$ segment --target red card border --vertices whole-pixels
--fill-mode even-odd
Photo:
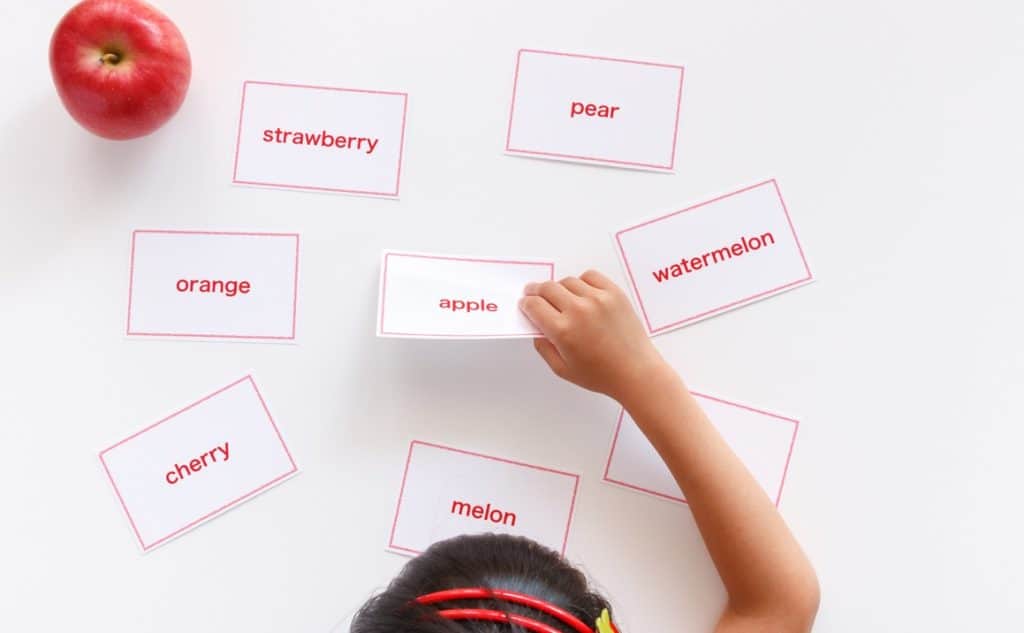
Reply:
[[[140,230],[132,231],[129,278],[128,301],[128,313],[126,327],[126,336],[172,337],[178,338],[227,339],[263,340],[295,340],[296,336],[297,310],[297,304],[299,281],[299,269],[300,237],[299,233],[270,233],[215,231],[185,230]],[[136,236],[140,233],[183,235],[203,235],[257,237],[294,237],[296,241],[295,272],[293,283],[293,298],[291,334],[287,336],[273,335],[218,334],[135,332],[131,331],[132,299],[133,295]]]
[[[387,289],[387,270],[388,258],[392,255],[404,257],[453,261],[463,261],[477,263],[489,263],[513,265],[546,266],[550,268],[549,280],[554,280],[554,262],[513,260],[478,258],[410,253],[390,251],[384,253],[384,258],[381,277],[380,315],[378,325],[378,331],[380,336],[407,337],[425,337],[478,339],[483,338],[525,338],[530,337],[539,338],[541,334],[442,334],[420,333],[390,332],[384,330]]]
[[[614,236],[619,255],[630,281],[632,291],[637,301],[649,334],[654,335],[677,328],[692,322],[732,309],[809,282],[814,279],[788,210],[776,180],[773,178],[656,218],[617,231]],[[787,222],[804,266],[807,276],[771,289],[760,292],[755,294],[656,328],[653,327],[648,316],[643,300],[621,241],[622,234],[675,216],[769,184],[774,187],[784,210]]]
[[[134,433],[100,452],[99,459],[122,508],[143,551],[146,552],[206,521],[276,484],[297,472],[297,466],[269,410],[263,397],[251,375],[247,375],[226,386]],[[291,470],[271,479],[271,480],[160,538],[147,545],[142,538],[104,458],[106,453],[118,447],[193,408],[245,382],[251,385],[292,466]]]
[[[419,440],[413,440],[410,445],[403,474],[399,497],[390,534],[388,548],[415,555],[420,555],[421,551],[401,546],[395,544],[394,540],[401,509],[409,469],[414,450],[417,445],[444,450],[456,453],[528,468],[554,474],[571,477],[575,480],[573,494],[570,504],[568,519],[560,553],[564,558],[573,519],[580,481],[580,475],[559,470],[518,461],[484,454]]]
[[[698,398],[702,398],[764,415],[793,424],[793,431],[778,491],[774,499],[775,507],[779,506],[783,489],[785,484],[800,424],[799,420],[724,399],[697,392],[691,391],[692,395]],[[685,498],[666,494],[622,481],[609,477],[609,473],[626,412],[624,408],[620,410],[616,428],[603,475],[602,480],[608,483],[620,486],[671,501],[689,505]]]
[[[584,160],[594,163],[655,169],[665,171],[672,171],[675,167],[682,94],[685,71],[685,66],[619,58],[569,53],[536,49],[520,49],[517,55],[506,140],[505,151],[516,155],[537,156],[559,159]],[[549,55],[652,66],[676,69],[680,70],[680,77],[671,154],[671,159],[668,165],[662,165],[618,160],[606,158],[517,149],[511,148],[510,144],[517,92],[520,63],[523,52]]]
[[[233,184],[260,186],[287,189],[352,194],[388,198],[397,198],[399,194],[404,153],[404,141],[405,137],[408,106],[408,93],[404,92],[361,89],[264,81],[246,80],[243,84],[232,178]],[[370,94],[399,96],[403,97],[403,108],[398,163],[395,188],[393,192],[385,192],[351,189],[320,187],[314,186],[239,180],[237,176],[237,167],[239,159],[241,135],[247,87],[251,84],[317,90],[324,90]]]

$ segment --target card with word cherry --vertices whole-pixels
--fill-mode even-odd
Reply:
[[[99,453],[99,458],[117,500],[142,551],[147,552],[189,531],[295,475],[298,467],[262,394],[251,376],[245,376],[115,443]]]

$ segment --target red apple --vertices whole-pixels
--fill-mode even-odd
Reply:
[[[185,41],[175,24],[155,8],[139,0],[85,0],[71,9],[59,23],[52,37],[50,49],[50,66],[57,92],[70,115],[86,129],[102,137],[119,140],[140,137],[155,131],[176,113],[184,100],[191,78],[191,60]]]

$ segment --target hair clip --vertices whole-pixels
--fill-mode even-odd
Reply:
[[[597,619],[595,627],[596,633],[619,633],[612,622],[610,616],[608,609],[603,609],[600,618]]]

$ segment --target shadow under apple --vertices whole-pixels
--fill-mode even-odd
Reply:
[[[80,240],[88,240],[95,230],[121,223],[132,210],[123,204],[149,180],[148,175],[160,154],[156,146],[162,144],[159,131],[150,136],[129,141],[110,141],[93,135],[76,124],[62,107],[56,95],[48,95],[6,121],[0,132],[3,150],[0,154],[0,171],[3,175],[3,185],[0,189],[2,228],[0,240],[0,280],[30,277],[52,257],[60,254]]]

